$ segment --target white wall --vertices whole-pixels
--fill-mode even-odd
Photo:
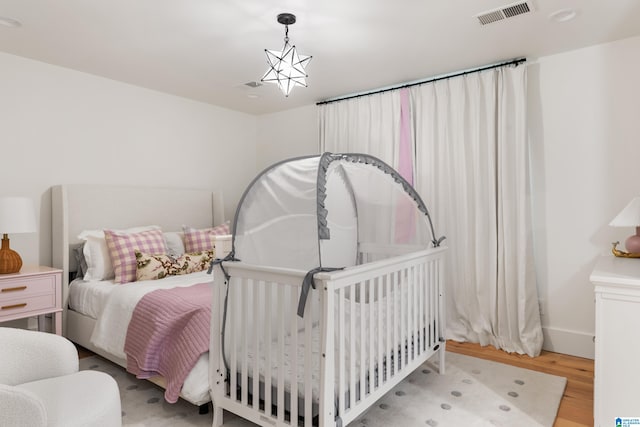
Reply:
[[[17,195],[29,196],[35,200],[39,219],[39,232],[35,234],[18,234],[10,236],[12,248],[20,253],[25,264],[51,264],[50,187],[57,184],[88,183],[222,189],[225,199],[227,216],[231,216],[242,192],[256,172],[256,116],[244,114],[11,55],[0,53],[0,157],[0,196]]]
[[[529,66],[529,111],[532,147],[534,226],[538,283],[542,303],[545,349],[592,358],[595,320],[593,287],[589,280],[590,272],[600,254],[610,254],[611,242],[625,239],[634,229],[615,229],[606,224],[635,196],[640,194],[640,82],[640,36],[620,41],[542,58]]]
[[[292,157],[318,154],[319,144],[319,128],[317,114],[317,107],[313,105],[289,110],[282,112],[258,116],[257,131],[257,160],[258,172],[276,162]]]

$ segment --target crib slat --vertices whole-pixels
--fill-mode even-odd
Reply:
[[[377,284],[378,304],[378,312],[377,317],[378,321],[377,340],[378,338],[377,360],[376,359],[377,367],[377,386],[376,388],[381,386],[383,382],[383,377],[382,379],[383,371],[383,364],[384,350],[383,342],[384,338],[383,319],[382,313],[385,307],[384,308],[383,289],[382,291],[383,283],[383,278],[379,276],[376,280]]]
[[[392,359],[393,351],[393,347],[391,339],[391,335],[393,324],[392,309],[391,311],[393,294],[392,293],[391,274],[387,273],[385,277],[386,285],[386,296],[387,294],[386,303],[387,308],[386,331],[385,351],[386,357],[386,368],[385,381],[389,379],[391,372]]]
[[[422,352],[421,347],[422,343],[421,334],[421,330],[420,323],[421,325],[420,295],[420,291],[422,287],[421,276],[420,271],[421,267],[419,264],[415,266],[415,280],[416,282],[414,292],[413,304],[415,313],[414,316],[415,321],[414,328],[414,350],[417,358]]]
[[[284,293],[285,287],[282,285],[276,286],[278,289],[278,299],[277,303],[278,317],[277,323],[278,333],[278,356],[277,367],[278,371],[277,392],[277,417],[279,422],[284,422],[285,408],[284,396],[285,382],[285,376],[286,372],[285,365],[285,335],[284,331],[285,327],[284,322]]]
[[[431,293],[432,271],[432,266],[431,262],[427,262],[427,284],[425,290],[424,302],[425,306],[425,321],[426,323],[425,340],[427,348],[431,348],[431,332],[430,332],[432,321],[432,316],[430,300],[431,300]]]
[[[298,328],[297,324],[298,320],[297,311],[297,305],[298,297],[294,287],[288,285],[290,306],[289,308],[291,333],[290,352],[289,358],[291,362],[292,373],[291,377],[290,410],[290,418],[292,426],[298,426]]]
[[[425,291],[425,300],[424,300],[426,316],[425,321],[425,335],[426,333],[425,341],[428,348],[430,348],[430,334],[429,330],[432,322],[431,319],[431,313],[429,303],[431,297],[432,277],[432,266],[429,261],[427,264],[427,285]]]
[[[408,290],[405,281],[401,279],[406,275],[406,271],[402,270],[398,273],[400,292],[400,306],[399,311],[400,333],[400,353],[398,371],[402,370],[406,362],[406,355],[407,335],[406,327],[407,323],[406,300],[408,296]]]
[[[437,262],[433,264],[434,271],[433,276],[434,284],[432,287],[432,292],[431,301],[432,307],[432,322],[433,326],[432,339],[432,345],[437,345],[439,327],[438,320],[438,310],[439,312],[438,303],[438,288],[437,284],[438,276],[438,267]]]
[[[444,288],[443,290],[444,282],[444,270],[441,256],[435,261],[438,268],[437,285],[438,317],[439,320],[438,325],[438,340],[444,337],[444,320],[446,315],[445,310],[445,304],[443,296]],[[444,344],[443,342],[439,352],[439,374],[444,375],[446,374],[445,354],[446,355]]]
[[[253,291],[254,296],[253,305],[253,346],[252,389],[252,406],[254,410],[259,411],[259,404],[260,400],[259,395],[259,380],[260,376],[259,367],[259,361],[262,356],[260,350],[260,331],[262,324],[261,320],[264,318],[264,310],[261,309],[260,301],[264,301],[263,294],[263,282],[258,282]]]
[[[346,398],[345,391],[345,384],[346,380],[345,373],[345,325],[345,288],[341,287],[338,292],[339,293],[338,302],[338,323],[336,326],[338,334],[338,348],[336,349],[338,354],[338,368],[339,372],[338,381],[338,415],[344,414],[345,410],[345,402]],[[353,292],[349,294],[353,297]]]
[[[320,350],[320,372],[324,372],[320,379],[319,410],[319,426],[329,426],[334,424],[335,416],[335,315],[335,292],[327,288],[324,284],[319,287],[319,307],[321,311],[320,328],[321,345]]]
[[[410,363],[413,358],[412,355],[412,307],[411,300],[413,287],[412,272],[412,267],[405,268],[405,278],[406,282],[404,285],[406,288],[405,295],[406,293],[406,300],[405,305],[406,313],[405,317],[406,327],[406,357],[405,364]]]
[[[367,378],[368,378],[368,391],[366,385],[363,388],[363,393],[361,396],[361,401],[367,393],[371,393],[374,389],[375,381],[374,362],[375,348],[374,335],[376,326],[374,309],[375,307],[375,279],[367,280],[369,315],[368,325],[369,333],[369,346],[365,351],[367,352],[366,356],[369,360],[369,366]]]
[[[418,287],[417,280],[417,274],[416,267],[412,266],[410,269],[410,286],[411,294],[408,299],[408,303],[411,309],[411,342],[410,346],[411,358],[412,362],[417,356],[418,337],[417,320],[417,305],[416,292]]]
[[[425,266],[423,262],[419,266],[419,277],[418,279],[420,284],[418,294],[417,300],[419,313],[419,318],[418,316],[420,335],[419,333],[420,341],[420,351],[421,355],[425,350],[424,341],[424,323],[425,316],[423,302],[423,297],[426,284],[425,273]]]
[[[412,324],[412,307],[413,305],[411,301],[413,289],[412,276],[412,271],[411,267],[404,268],[405,283],[402,285],[405,286],[405,318],[404,316],[405,322],[405,365],[410,363],[412,359],[412,341],[413,337]]]
[[[231,300],[228,316],[231,323],[229,330],[231,331],[230,344],[231,348],[230,351],[231,355],[230,372],[230,395],[231,399],[236,400],[237,396],[236,392],[237,388],[237,337],[239,337],[238,322],[239,313],[242,313],[238,309],[239,303],[238,305],[239,298],[238,293],[246,279],[241,279],[241,282],[236,286],[231,286],[229,297]]]
[[[402,352],[401,364],[400,369],[404,369],[404,367],[408,362],[407,346],[408,330],[407,325],[409,320],[408,315],[407,299],[409,294],[409,287],[407,274],[407,270],[405,269],[399,272],[400,285],[402,289],[401,296],[401,301],[400,316]]]
[[[272,338],[271,311],[268,307],[265,311],[264,344],[265,359],[264,380],[264,410],[266,415],[269,416],[272,414],[272,363],[272,348],[271,344]],[[265,282],[265,301],[268,306],[273,300],[273,292],[274,282]]]
[[[420,329],[419,337],[420,335],[420,354],[427,350],[424,343],[424,315],[425,317],[424,308],[424,288],[427,284],[426,279],[424,273],[425,265],[422,263],[420,263],[420,267],[418,280],[420,284],[418,295],[418,302],[419,318],[420,322],[418,326]]]
[[[432,268],[433,266],[432,280],[435,280],[431,286],[431,325],[431,344],[433,347],[436,343],[439,325],[438,324],[438,287],[435,282],[438,278],[438,268],[437,264],[433,263]]]
[[[427,271],[426,270],[427,277],[427,284],[425,290],[424,302],[425,306],[425,341],[427,348],[431,348],[430,337],[430,331],[429,333],[431,322],[431,314],[429,302],[431,293],[432,281],[432,267],[431,262],[426,263]]]
[[[410,308],[410,330],[409,345],[410,359],[411,361],[415,360],[416,356],[417,337],[416,316],[417,315],[416,308],[416,304],[415,293],[417,288],[416,277],[416,269],[414,265],[410,269],[410,294],[408,297],[408,304]]]
[[[404,368],[408,361],[406,348],[407,344],[407,323],[408,321],[407,304],[406,304],[408,296],[408,283],[406,283],[408,279],[406,275],[407,271],[403,269],[400,273],[401,298],[400,318],[401,332],[401,352],[402,354],[401,359],[400,370]]]
[[[400,348],[401,346],[399,335],[399,325],[398,321],[399,303],[401,289],[398,285],[398,274],[397,271],[392,273],[393,305],[393,338],[392,342],[393,354],[393,370],[392,372],[394,376],[397,372],[400,364],[401,354]]]
[[[440,338],[441,334],[440,313],[443,312],[443,302],[440,296],[441,291],[440,287],[443,282],[442,276],[444,272],[441,268],[440,259],[434,261],[436,273],[434,275],[434,299],[437,305],[438,314],[435,318],[435,329],[438,339]],[[444,366],[440,366],[440,373],[443,373]]]
[[[314,293],[310,293],[307,302],[304,319],[305,356],[304,365],[305,374],[304,389],[304,423],[305,427],[312,427],[313,420],[312,411],[312,375],[313,367],[312,336],[313,330],[312,319],[312,315],[315,303]]]
[[[242,323],[242,328],[241,326],[242,335],[241,360],[242,358],[241,386],[241,401],[243,405],[247,405],[248,399],[248,345],[250,325],[249,324],[250,319],[245,315],[241,315]],[[243,305],[241,313],[246,313],[251,301],[252,293],[250,290],[252,284],[250,279],[243,282],[243,294],[240,301]]]
[[[364,302],[366,290],[362,281],[357,284],[358,288],[359,306],[355,308],[355,298],[351,298],[351,309],[349,312],[349,326],[351,326],[351,332],[349,336],[350,343],[349,348],[349,371],[350,375],[349,390],[349,408],[353,408],[356,403],[356,397],[359,392],[361,399],[364,395],[365,374],[364,355]],[[358,375],[358,371],[355,366],[360,362],[360,381],[359,379],[360,389],[356,391],[356,379]],[[356,347],[356,340],[360,340],[360,346]],[[358,326],[356,320],[360,315],[360,323]],[[358,351],[360,355],[360,361],[358,362]]]
[[[366,306],[366,301],[368,290],[366,286],[366,281],[362,281],[360,284],[360,302],[359,306],[360,310],[359,317],[360,319],[358,331],[356,332],[359,338],[360,345],[356,350],[360,356],[360,361],[359,365],[360,369],[359,388],[359,396],[355,395],[356,401],[362,400],[366,392],[366,362],[365,358],[367,349],[366,342],[366,314],[365,310]]]

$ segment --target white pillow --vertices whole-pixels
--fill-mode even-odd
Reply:
[[[114,269],[110,257],[105,238],[103,236],[102,238],[91,235],[85,238],[85,244],[83,248],[83,252],[87,266],[87,269],[83,278],[86,281],[94,281],[107,280],[115,278]]]
[[[83,252],[87,266],[87,270],[83,278],[86,281],[91,281],[110,280],[115,278],[114,268],[106,242],[103,230],[85,230],[78,235],[78,239],[85,241]],[[144,226],[142,227],[136,227],[118,231],[122,233],[135,233],[143,231],[155,230],[159,230],[160,226]]]
[[[184,239],[184,232],[164,232],[163,235],[167,249],[167,255],[170,255],[174,257],[178,257],[182,255],[186,252],[183,239]]]

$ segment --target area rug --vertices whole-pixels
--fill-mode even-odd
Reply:
[[[446,352],[446,375],[438,375],[436,358],[427,362],[411,374],[350,425],[354,427],[387,427],[391,426],[412,427],[508,426],[529,427],[552,427],[566,384],[566,378],[559,377],[454,353]],[[180,399],[176,404],[169,404],[163,400],[163,390],[147,381],[139,380],[119,367],[97,356],[80,359],[80,368],[103,371],[113,376],[119,384],[122,403],[123,425],[147,427],[180,426],[212,426],[212,413],[200,415],[196,407]],[[225,427],[249,427],[255,425],[225,411]]]

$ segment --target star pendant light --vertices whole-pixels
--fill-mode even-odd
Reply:
[[[269,68],[261,80],[263,82],[269,82],[276,83],[286,97],[287,97],[295,85],[307,87],[306,81],[307,75],[305,69],[312,57],[311,56],[298,54],[295,45],[292,46],[289,42],[288,31],[288,26],[293,24],[297,21],[295,15],[288,13],[282,13],[277,16],[277,21],[285,26],[285,31],[284,46],[282,51],[271,50],[265,49]]]

